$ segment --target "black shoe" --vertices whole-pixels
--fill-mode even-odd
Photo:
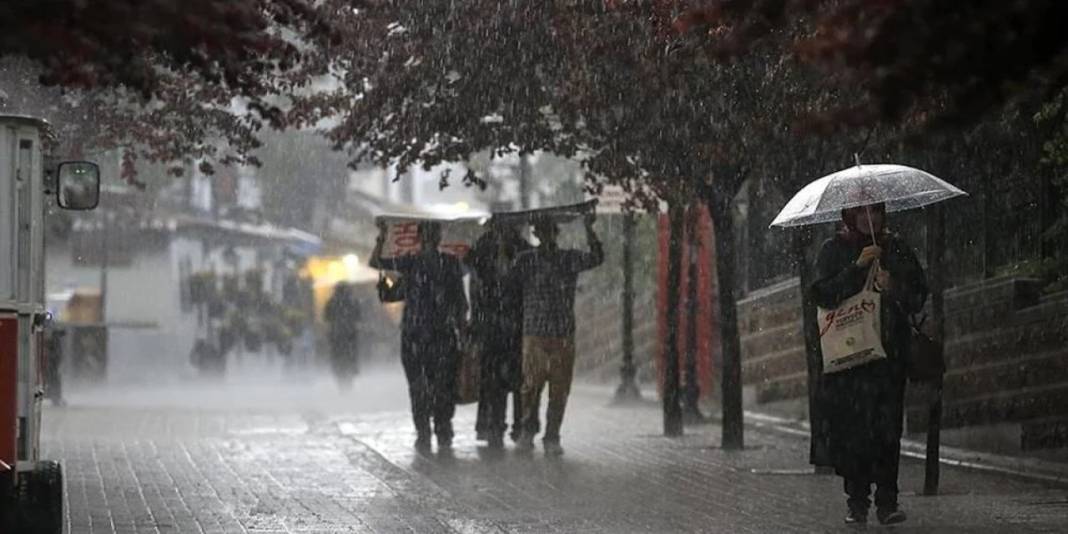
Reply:
[[[880,524],[887,525],[899,524],[907,520],[907,515],[902,511],[895,507],[893,508],[877,510],[877,518]]]
[[[864,509],[865,510],[854,509],[850,508],[847,513],[845,520],[845,524],[866,524],[868,520],[868,510]]]
[[[487,439],[487,444],[488,448],[496,450],[500,450],[504,448],[504,438],[503,434],[499,433],[495,433],[488,436]]]
[[[476,433],[476,441],[481,441],[485,442],[490,440],[490,433],[484,430],[477,430]]]

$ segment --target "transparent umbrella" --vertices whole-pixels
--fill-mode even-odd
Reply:
[[[960,189],[924,171],[907,166],[890,164],[858,165],[823,177],[807,185],[788,202],[770,225],[774,227],[791,227],[838,221],[842,209],[881,203],[885,203],[888,213],[918,208],[967,194]]]

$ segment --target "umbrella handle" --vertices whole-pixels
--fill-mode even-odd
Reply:
[[[873,245],[878,246],[874,230],[873,224],[871,220],[871,211],[870,206],[866,205],[865,208],[867,215],[867,220],[869,227],[870,235],[873,241]]]

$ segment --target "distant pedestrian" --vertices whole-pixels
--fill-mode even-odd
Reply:
[[[822,246],[817,263],[817,281],[810,287],[817,306],[832,310],[845,300],[861,292],[867,283],[870,269],[876,268],[875,285],[881,292],[881,316],[882,342],[888,357],[848,369],[823,375],[821,402],[829,427],[829,457],[837,474],[843,477],[848,509],[846,523],[865,523],[869,515],[871,488],[874,483],[878,521],[884,525],[906,521],[906,514],[898,508],[898,475],[906,378],[905,367],[910,336],[908,315],[922,310],[928,291],[923,270],[913,250],[902,240],[885,229],[885,205],[877,205],[847,209],[842,212],[842,230]]]
[[[416,449],[423,453],[430,450],[431,422],[440,449],[451,449],[453,436],[452,420],[455,410],[456,381],[460,330],[464,327],[467,304],[463,286],[461,262],[455,257],[438,251],[442,236],[440,223],[422,222],[417,226],[421,249],[418,253],[391,258],[381,258],[386,229],[383,225],[370,261],[371,267],[401,272],[405,283],[405,302],[401,327],[402,361],[409,387],[413,420],[417,432]]]
[[[472,328],[481,345],[480,362],[481,370],[479,399],[476,432],[480,439],[485,439],[491,448],[503,448],[503,437],[508,425],[506,421],[508,394],[513,395],[513,439],[518,440],[522,422],[522,404],[520,392],[522,383],[522,281],[511,272],[517,256],[533,248],[520,235],[515,226],[491,221],[489,228],[477,241],[465,258],[465,262],[476,275],[472,300]]]
[[[523,283],[523,372],[522,401],[524,427],[517,447],[527,452],[533,448],[534,433],[531,429],[538,414],[537,398],[547,382],[549,390],[545,432],[542,443],[547,455],[558,456],[564,453],[560,443],[560,431],[572,380],[575,355],[574,340],[575,325],[574,300],[578,274],[602,264],[604,257],[602,246],[593,229],[595,214],[589,213],[584,220],[589,252],[561,249],[557,245],[559,229],[553,220],[546,218],[535,221],[534,232],[540,243],[538,247],[519,256],[515,268],[516,274]]]
[[[324,315],[329,328],[328,337],[331,353],[331,367],[340,388],[345,391],[351,387],[353,378],[358,371],[358,334],[361,315],[360,305],[351,285],[341,281],[336,286],[333,294],[327,303]]]
[[[45,349],[46,366],[45,371],[45,390],[47,398],[52,401],[54,406],[66,406],[62,389],[62,375],[61,371],[63,356],[63,338],[67,335],[67,331],[60,327],[55,327],[47,335]]]

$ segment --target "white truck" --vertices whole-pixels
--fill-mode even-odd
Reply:
[[[42,460],[40,456],[40,430],[45,354],[44,332],[52,319],[46,310],[45,293],[44,217],[47,197],[54,195],[56,205],[63,209],[86,210],[96,208],[100,195],[99,168],[91,162],[68,161],[46,170],[42,147],[48,139],[49,126],[45,121],[33,117],[0,115],[0,533],[61,533],[64,527],[64,490],[61,466],[56,462]]]

